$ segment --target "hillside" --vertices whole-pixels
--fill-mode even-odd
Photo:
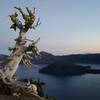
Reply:
[[[32,62],[36,64],[51,64],[59,60],[59,57],[57,57],[49,53],[43,51],[41,52],[40,53],[40,57],[36,58],[38,59],[33,59]]]
[[[33,59],[32,62],[36,64],[51,64],[55,62],[60,61],[74,63],[85,63],[96,64],[100,64],[100,53],[90,54],[76,54],[68,55],[56,56],[50,53],[48,53],[43,51],[41,52],[40,53],[40,57],[36,58],[38,59]],[[8,55],[0,55],[0,62],[4,60],[7,56]]]
[[[51,64],[55,62],[60,61],[74,63],[85,63],[96,64],[100,64],[100,53],[90,54],[76,54],[68,55],[56,56],[52,54],[45,52],[40,52],[41,58],[34,59],[33,62],[37,64]]]
[[[69,55],[61,56],[57,56],[59,59],[65,61],[73,63],[85,63],[96,64],[100,64],[100,53],[95,53],[97,54],[81,54]]]
[[[74,75],[79,75],[87,73],[88,72],[86,71],[91,69],[90,66],[85,66],[85,67],[78,65],[70,63],[68,63],[60,61],[61,62],[58,62],[51,64],[46,67],[39,70],[40,74],[41,73],[53,75],[58,75],[56,76],[61,75],[59,76],[64,75],[69,75],[67,76]]]

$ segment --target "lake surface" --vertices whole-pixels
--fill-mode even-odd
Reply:
[[[22,65],[18,68],[21,69],[17,71],[18,75],[18,77],[23,78],[28,78],[39,79],[47,84],[44,86],[45,94],[47,93],[50,96],[54,96],[58,99],[56,100],[100,100],[100,74],[87,74],[79,76],[73,76],[69,77],[67,76],[63,77],[49,76],[51,75],[42,74],[38,73],[38,70],[43,67],[44,67],[44,65],[28,68],[27,68]],[[80,64],[83,65],[90,65],[93,67],[91,68],[100,69],[100,65],[92,64]]]

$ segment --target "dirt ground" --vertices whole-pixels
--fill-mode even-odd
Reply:
[[[24,96],[18,97],[10,95],[8,95],[0,94],[0,100],[44,100],[37,97],[30,97]]]

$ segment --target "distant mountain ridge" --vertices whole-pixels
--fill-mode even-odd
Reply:
[[[52,54],[42,51],[41,53],[40,51],[40,57],[38,57],[38,58],[33,60],[33,63],[38,64],[50,64],[55,62],[59,60],[59,57],[57,57]]]
[[[35,64],[50,64],[55,62],[58,61],[59,58],[49,53],[42,51],[41,50],[40,55],[40,56],[36,58],[38,59],[34,59],[31,61]],[[0,62],[4,61],[8,56],[6,55],[0,54]],[[31,54],[30,54],[31,56],[33,55]]]
[[[41,58],[39,58],[33,61],[34,63],[41,64],[51,64],[55,62],[60,61],[72,63],[85,63],[96,64],[100,64],[100,53],[88,54],[76,54],[68,55],[56,56],[50,53],[49,53],[42,51],[41,53],[40,51]]]
[[[100,64],[100,53],[95,53],[97,54],[80,54],[68,55],[62,56],[58,56],[58,58],[64,61],[67,61],[73,63],[85,63],[96,64]]]
[[[68,55],[56,56],[50,53],[44,52],[46,51],[41,51],[40,53],[40,57],[36,58],[38,59],[33,59],[32,62],[36,64],[51,64],[55,62],[60,61],[74,63],[87,63],[96,64],[100,64],[100,53],[88,54],[76,54]],[[6,55],[2,55],[1,53],[0,58],[0,62],[6,58],[8,56]]]

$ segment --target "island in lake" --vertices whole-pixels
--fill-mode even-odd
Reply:
[[[48,66],[43,68],[38,71],[41,73],[52,75],[61,76],[63,76],[61,75],[65,76],[68,75],[66,76],[79,75],[90,73],[95,74],[100,74],[100,70],[98,69],[91,69],[91,66],[83,66],[74,64],[61,62],[56,62],[58,63],[54,63],[50,65],[48,65]]]

